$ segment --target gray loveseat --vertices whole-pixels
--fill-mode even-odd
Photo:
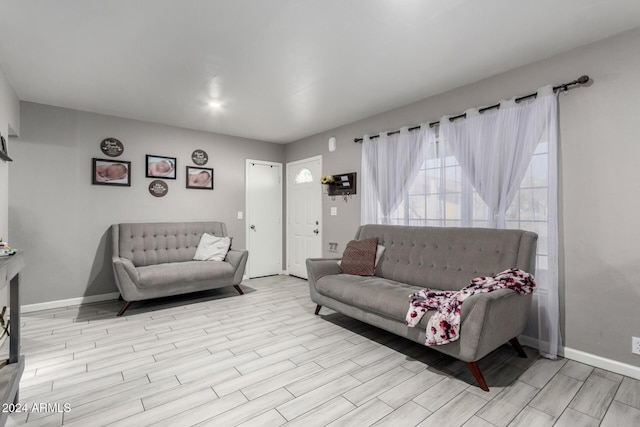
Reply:
[[[470,228],[453,228],[374,225],[365,225],[358,229],[355,239],[360,240],[377,237],[378,243],[386,248],[376,268],[374,276],[358,276],[340,273],[340,268],[335,259],[307,259],[307,266],[311,300],[317,304],[316,313],[324,306],[359,320],[423,344],[428,319],[435,312],[429,311],[413,329],[404,324],[409,306],[409,295],[421,289],[458,290],[468,285],[471,279],[481,276],[492,276],[511,267],[534,273],[537,234],[525,231]],[[492,292],[471,296],[462,304],[459,340],[431,348],[466,362],[482,389],[488,392],[488,387],[476,362],[506,342],[511,342],[521,356],[527,357],[517,339],[525,328],[533,295],[522,295],[510,290],[502,289]]]
[[[111,225],[113,249],[112,263],[116,284],[122,298],[125,302],[118,314],[122,315],[132,302],[229,286],[233,286],[240,294],[244,294],[240,287],[249,252],[229,249],[224,261],[194,261],[193,258],[203,233],[223,237],[227,236],[226,225],[220,222],[187,222],[185,223],[128,223]]]

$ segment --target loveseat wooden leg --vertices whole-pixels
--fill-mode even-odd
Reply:
[[[520,357],[527,358],[527,355],[523,348],[516,337],[515,337],[511,339],[510,342],[513,346],[519,355]]]
[[[489,389],[484,378],[478,365],[477,362],[467,362],[467,365],[471,371],[474,377],[483,391],[489,391]]]
[[[132,301],[125,301],[124,305],[121,308],[117,314],[117,316],[122,316],[125,311],[129,308],[132,303]]]
[[[317,304],[315,311],[315,313],[313,314],[318,315],[322,307],[321,305]]]
[[[237,290],[240,295],[244,295],[244,293],[240,287],[239,285],[233,285],[236,290]]]

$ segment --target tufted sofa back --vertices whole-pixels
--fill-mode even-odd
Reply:
[[[537,234],[521,230],[505,230],[474,228],[428,227],[384,225],[370,224],[359,227],[356,236],[357,240],[378,237],[378,243],[386,248],[384,253],[376,269],[375,275],[385,278],[418,286],[444,290],[458,290],[469,284],[470,280],[476,277],[493,275],[507,269],[516,267],[533,274],[535,269],[535,257],[537,241]]]
[[[136,267],[163,263],[188,261],[193,259],[202,234],[206,233],[222,237],[227,235],[226,225],[221,222],[187,222],[185,223],[126,223],[112,225],[113,256],[130,259]]]

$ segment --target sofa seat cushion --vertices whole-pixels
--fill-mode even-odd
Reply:
[[[138,287],[143,288],[148,288],[182,282],[191,282],[207,280],[233,276],[235,272],[234,267],[229,263],[222,261],[185,261],[183,262],[165,263],[161,264],[138,267],[136,269],[139,275]]]
[[[410,301],[409,296],[422,288],[375,276],[365,277],[345,274],[323,276],[316,283],[317,291],[323,295],[352,306],[389,318],[405,323]],[[430,311],[425,314],[419,324],[425,327],[429,319],[434,312]]]

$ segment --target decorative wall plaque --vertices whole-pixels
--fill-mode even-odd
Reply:
[[[122,143],[118,139],[112,138],[106,138],[100,143],[100,147],[103,153],[108,156],[113,157],[117,157],[121,155],[124,151],[124,147]]]
[[[198,149],[192,152],[192,159],[193,163],[199,166],[202,166],[208,163],[208,156],[206,152],[203,150]]]
[[[149,188],[149,190],[150,194],[156,197],[164,197],[168,192],[168,184],[161,180],[154,180],[150,183]]]

